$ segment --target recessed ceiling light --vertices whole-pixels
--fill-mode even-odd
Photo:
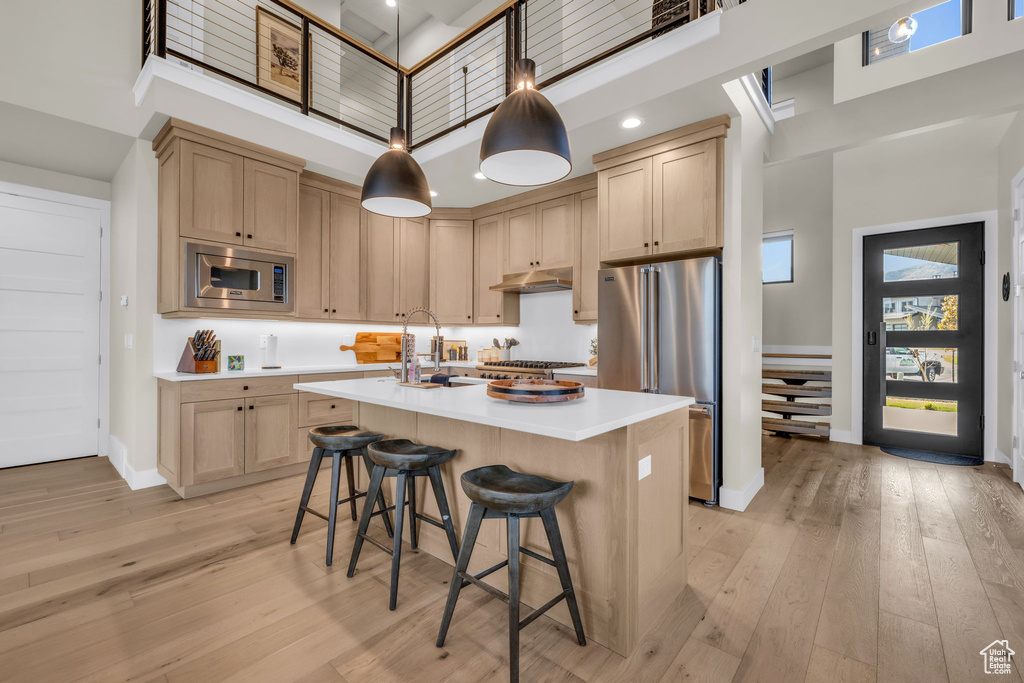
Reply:
[[[630,129],[638,127],[642,124],[642,120],[638,118],[634,117],[630,117],[625,119],[620,122],[620,126],[626,129]]]
[[[430,196],[433,197],[435,197],[439,194],[435,191],[431,190],[430,192]]]
[[[478,179],[479,180],[485,180],[486,176],[481,172],[478,172],[474,174],[474,178]]]
[[[397,0],[386,0],[386,5],[389,7],[396,7],[397,3]]]

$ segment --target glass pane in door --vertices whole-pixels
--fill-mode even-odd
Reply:
[[[931,295],[892,297],[883,297],[882,302],[882,312],[887,331],[926,331],[931,330],[954,331],[958,330],[959,305],[958,296],[954,294],[948,295]]]
[[[943,383],[955,383],[959,382],[958,371],[958,349],[954,348],[947,349],[910,347],[886,347],[886,376],[892,380]]]
[[[884,429],[916,432],[957,437],[957,401],[888,396],[882,411],[882,425]]]
[[[959,242],[923,245],[885,249],[883,253],[883,282],[891,282],[953,278],[959,277]]]

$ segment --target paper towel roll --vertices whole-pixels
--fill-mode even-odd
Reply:
[[[273,369],[280,368],[278,361],[278,336],[271,334],[265,336],[264,358],[263,369]]]

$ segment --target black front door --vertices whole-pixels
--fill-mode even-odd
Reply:
[[[974,223],[864,237],[864,317],[863,440],[865,444],[981,456],[983,447],[983,307],[984,223]]]

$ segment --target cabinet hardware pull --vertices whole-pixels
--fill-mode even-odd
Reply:
[[[331,409],[335,409],[335,405],[333,403],[331,406]]]
[[[578,316],[579,312],[578,310],[574,310],[574,314],[577,314]]]
[[[645,249],[647,247],[649,247],[649,243],[647,242],[645,242],[644,245]]]
[[[336,313],[336,309],[332,309],[331,311],[332,313]]]
[[[248,385],[244,385],[243,388],[243,390],[247,390],[249,389]]]
[[[249,406],[249,410],[253,410],[255,406],[251,405]]]
[[[236,237],[241,237],[242,233],[241,232],[237,232],[235,233]]]
[[[324,310],[325,313],[329,311],[328,310],[326,307]]]
[[[253,238],[251,234],[247,234],[247,239],[251,239]]]
[[[654,246],[658,246],[660,242],[656,241],[654,242]]]
[[[243,409],[243,407],[242,406],[238,406],[237,409],[238,411],[242,411]]]

